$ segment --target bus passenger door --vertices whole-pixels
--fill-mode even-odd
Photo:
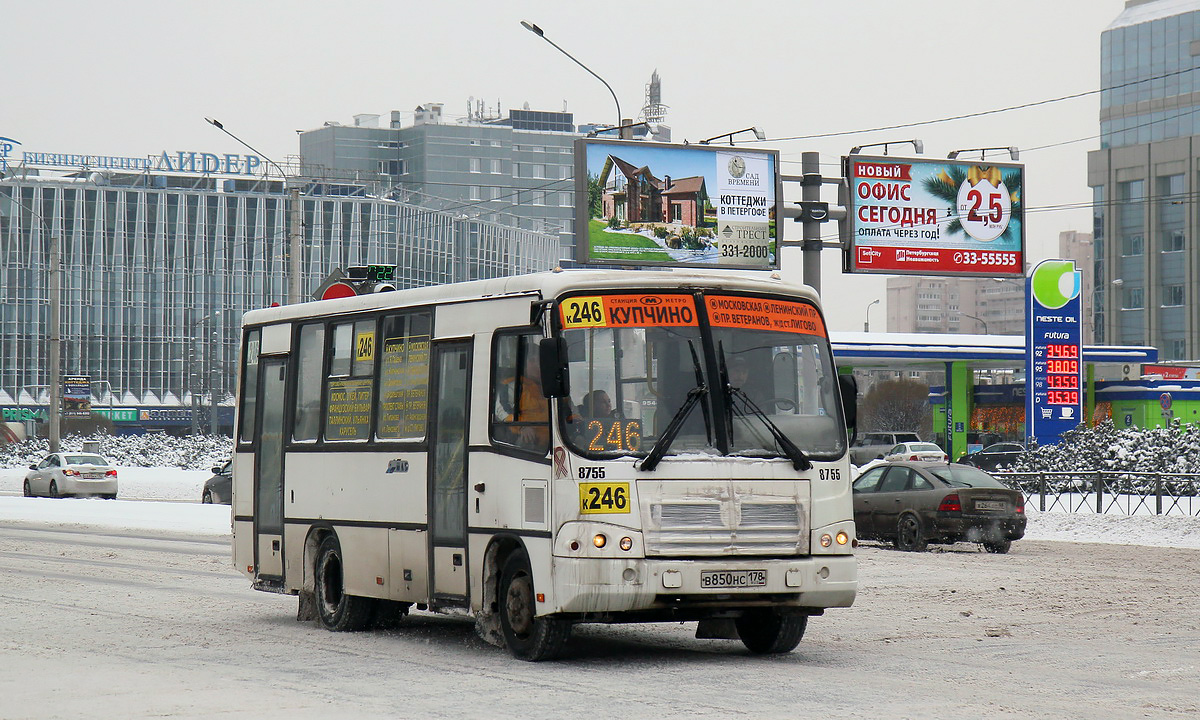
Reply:
[[[258,581],[267,578],[281,582],[283,577],[282,553],[283,531],[283,448],[286,371],[286,358],[264,358],[260,362],[259,401],[261,424],[255,456],[254,540],[255,556],[255,576]]]
[[[431,426],[429,452],[429,509],[431,577],[431,598],[453,599],[455,604],[466,600],[468,590],[468,577],[466,522],[467,437],[470,377],[470,341],[453,341],[434,344],[431,396]]]

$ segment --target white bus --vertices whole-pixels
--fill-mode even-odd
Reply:
[[[351,630],[416,609],[474,615],[481,636],[528,661],[554,657],[577,622],[699,621],[697,637],[740,639],[754,653],[787,653],[801,641],[809,616],[853,603],[858,585],[846,430],[855,420],[853,379],[838,376],[816,294],[773,278],[754,279],[726,273],[569,270],[252,310],[244,318],[233,478],[233,558],[257,589],[299,595],[298,619],[316,620],[329,630]]]

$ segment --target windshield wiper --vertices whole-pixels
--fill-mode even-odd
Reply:
[[[693,362],[696,387],[706,387],[704,377],[699,358],[694,346],[693,342],[689,340],[688,345]],[[702,408],[706,434],[706,441],[709,445],[713,445],[713,436],[712,419],[709,406],[707,404]]]
[[[693,408],[708,391],[698,355],[693,342],[689,340],[688,345],[693,362],[696,384],[688,393],[684,403],[677,411],[645,458],[638,467],[642,470],[653,471],[681,429],[684,422]],[[712,445],[712,420],[707,404],[703,409],[707,444]]]
[[[638,467],[639,470],[650,471],[654,470],[678,434],[691,411],[708,391],[707,385],[701,384],[689,390],[685,402],[676,412],[658,440]]]
[[[736,411],[744,417],[748,412],[760,420],[768,430],[784,453],[792,462],[795,470],[800,471],[811,469],[812,464],[806,456],[748,396],[742,389],[733,387],[729,381],[728,373],[723,343],[718,342],[720,381],[726,391],[726,399],[730,412],[730,419],[729,426],[732,440],[732,412]],[[732,400],[736,397],[743,402],[745,409],[739,408]]]
[[[748,396],[744,391],[726,384],[728,396],[740,399],[744,405],[744,409],[737,407],[735,403],[729,402],[730,407],[744,416],[748,412],[760,420],[769,431],[784,453],[792,462],[795,470],[801,471],[810,469],[812,464],[801,449],[796,446],[778,427]]]

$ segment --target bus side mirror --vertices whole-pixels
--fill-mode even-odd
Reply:
[[[839,388],[841,393],[842,408],[846,423],[847,428],[856,429],[857,421],[857,381],[853,375],[838,375]]]
[[[564,338],[542,338],[539,343],[539,357],[543,395],[548,398],[554,398],[565,397],[569,395],[569,381],[567,363],[567,344]]]

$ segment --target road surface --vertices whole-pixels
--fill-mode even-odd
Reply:
[[[247,580],[231,568],[227,541],[220,538],[11,524],[0,529],[0,718],[82,718],[241,717],[268,718],[419,717],[639,718],[1196,717],[1200,709],[1200,550],[1037,541],[1015,542],[1011,555],[989,555],[968,544],[915,555],[870,545],[860,549],[861,591],[856,605],[811,620],[807,636],[794,653],[771,657],[750,657],[736,641],[696,640],[693,624],[578,627],[563,661],[539,664],[522,663],[476,637],[468,619],[415,613],[402,628],[337,635],[294,620],[295,598],[251,591]]]

